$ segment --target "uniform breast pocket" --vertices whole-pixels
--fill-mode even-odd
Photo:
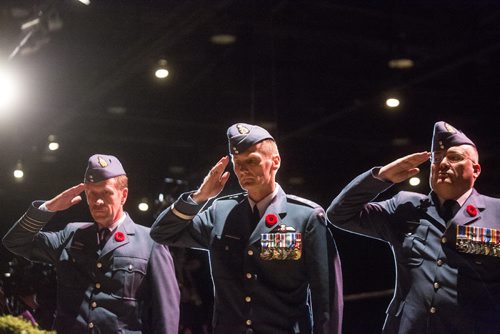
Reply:
[[[410,267],[414,267],[418,266],[423,262],[427,240],[428,231],[429,227],[421,224],[417,222],[406,222],[405,228],[403,232],[403,238],[402,249],[403,261],[406,265]]]
[[[88,286],[88,282],[89,278],[87,274],[91,272],[91,267],[95,262],[90,263],[91,259],[81,255],[79,257],[75,257],[70,254],[64,250],[60,256],[57,268],[57,276],[58,284],[64,287],[71,289],[79,290]]]
[[[112,279],[114,288],[112,294],[116,297],[124,299],[135,300],[144,280],[147,270],[148,259],[118,256],[115,256],[113,259],[113,263],[111,268]]]
[[[240,238],[229,236],[223,236],[214,238],[211,250],[211,257],[212,265],[214,268],[212,271],[213,275],[225,278],[234,278],[241,274],[243,267],[243,254],[245,247],[245,242]]]

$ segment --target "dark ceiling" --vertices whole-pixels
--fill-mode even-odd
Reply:
[[[185,181],[188,188],[197,186],[210,166],[226,153],[226,128],[234,122],[253,122],[266,126],[278,141],[283,161],[278,180],[286,191],[307,197],[326,206],[352,177],[374,165],[386,163],[400,156],[429,148],[434,121],[445,120],[466,132],[479,146],[483,171],[477,188],[487,194],[500,195],[497,189],[500,179],[494,168],[500,164],[498,127],[500,56],[500,4],[496,1],[337,1],[315,0],[293,1],[93,1],[87,6],[75,0],[51,1],[3,0],[0,4],[0,60],[21,72],[26,86],[22,105],[0,118],[0,199],[3,211],[2,231],[6,229],[33,199],[50,197],[81,180],[87,159],[92,153],[109,153],[119,157],[129,174],[131,190],[127,209],[144,224],[151,224],[152,214],[141,214],[135,208],[138,200],[145,196],[152,204],[159,191],[178,191],[162,181],[167,177]],[[163,83],[153,78],[153,68],[161,57],[167,59],[170,75]],[[415,66],[406,70],[388,68],[388,61],[397,55],[412,59]],[[210,42],[213,34],[233,34],[237,38],[233,44],[220,45]],[[23,183],[13,182],[12,171],[20,159],[26,169]],[[384,108],[384,101],[388,94],[395,94],[401,98],[401,106],[395,110]],[[62,149],[49,153],[46,148],[48,135],[56,135]],[[21,24],[37,17],[41,18],[41,24],[25,31],[20,30]],[[428,167],[424,165],[423,182],[418,191],[428,192],[426,182]],[[225,192],[239,191],[234,175]]]

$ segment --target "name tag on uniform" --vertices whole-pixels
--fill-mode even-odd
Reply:
[[[302,240],[300,232],[290,231],[285,225],[281,225],[275,232],[261,234],[261,247],[260,258],[263,260],[298,260],[301,258],[302,250]]]
[[[457,226],[456,249],[460,252],[464,253],[500,257],[500,230],[482,227],[464,226]]]

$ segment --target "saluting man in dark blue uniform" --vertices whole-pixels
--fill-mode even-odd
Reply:
[[[198,190],[184,194],[158,217],[151,230],[151,235],[156,241],[174,246],[200,248],[209,250],[215,293],[213,325],[215,334],[264,333],[282,334],[299,333],[340,333],[342,312],[342,286],[340,264],[335,244],[322,208],[313,202],[287,194],[274,180],[281,163],[281,159],[274,139],[264,128],[239,122],[228,128],[227,135],[235,173],[241,186],[246,192],[216,199],[208,208],[201,209],[206,202],[220,193],[229,177],[229,172],[224,171],[230,160],[228,156],[222,158],[211,170]]]
[[[7,249],[32,261],[54,264],[57,272],[57,312],[54,326],[58,333],[155,333],[177,334],[179,318],[179,290],[175,276],[172,258],[167,247],[156,243],[149,237],[149,228],[135,224],[123,209],[128,193],[128,182],[126,174],[119,160],[113,156],[96,154],[89,159],[83,183],[70,188],[48,201],[35,201],[29,209],[4,237],[3,242]],[[84,190],[90,211],[96,223],[70,223],[62,231],[44,233],[43,228],[56,212],[68,209],[82,200],[80,195]]]
[[[426,333],[445,334],[500,333],[500,200],[479,194],[473,187],[481,171],[478,152],[474,143],[462,132],[445,122],[437,122],[434,127],[431,151],[412,154],[399,159],[385,166],[372,169],[355,178],[333,201],[327,212],[333,224],[343,229],[389,242],[394,254],[397,280],[394,297],[387,311],[383,333]],[[372,202],[378,194],[418,173],[419,166],[431,157],[430,185],[432,190],[429,195],[403,191],[386,201]]]

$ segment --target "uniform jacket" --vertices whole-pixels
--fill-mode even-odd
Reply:
[[[246,192],[218,199],[208,208],[198,213],[201,207],[188,199],[189,194],[184,194],[168,209],[161,214],[151,229],[151,236],[158,242],[183,247],[199,248],[209,250],[215,289],[214,333],[274,333],[340,333],[343,304],[340,264],[335,244],[322,208],[312,202],[293,196],[287,196],[281,188],[269,206],[254,231],[248,229],[251,210]],[[283,225],[287,226],[289,233],[298,232],[302,234],[302,254],[299,259],[275,260],[261,260],[261,234],[271,232]],[[266,218],[270,214],[278,218],[277,223],[271,227],[266,226]],[[308,291],[312,299],[308,305]],[[310,329],[314,319],[314,330]]]
[[[34,202],[29,209],[4,237],[3,242],[6,248],[12,252],[33,261],[54,264],[57,274],[57,311],[55,327],[58,333],[159,333],[176,334],[178,330],[179,308],[179,291],[174,272],[173,261],[167,247],[155,243],[149,236],[149,228],[135,224],[128,215],[100,251],[97,245],[97,225],[93,223],[70,223],[63,230],[55,232],[42,232],[42,228],[54,214],[39,210],[39,205],[43,202]]]
[[[491,256],[469,254],[458,252],[456,246],[457,226],[475,226],[500,229],[500,200],[478,194],[475,189],[454,217],[446,223],[438,214],[439,203],[435,194],[426,195],[410,192],[401,192],[388,200],[377,202],[371,202],[380,193],[389,188],[392,184],[379,180],[372,176],[371,170],[354,179],[333,201],[326,213],[334,225],[349,231],[379,239],[389,243],[394,254],[397,279],[395,293],[388,309],[384,329],[384,333],[500,333],[500,258]],[[476,214],[470,214],[466,208],[471,206],[477,209]]]

